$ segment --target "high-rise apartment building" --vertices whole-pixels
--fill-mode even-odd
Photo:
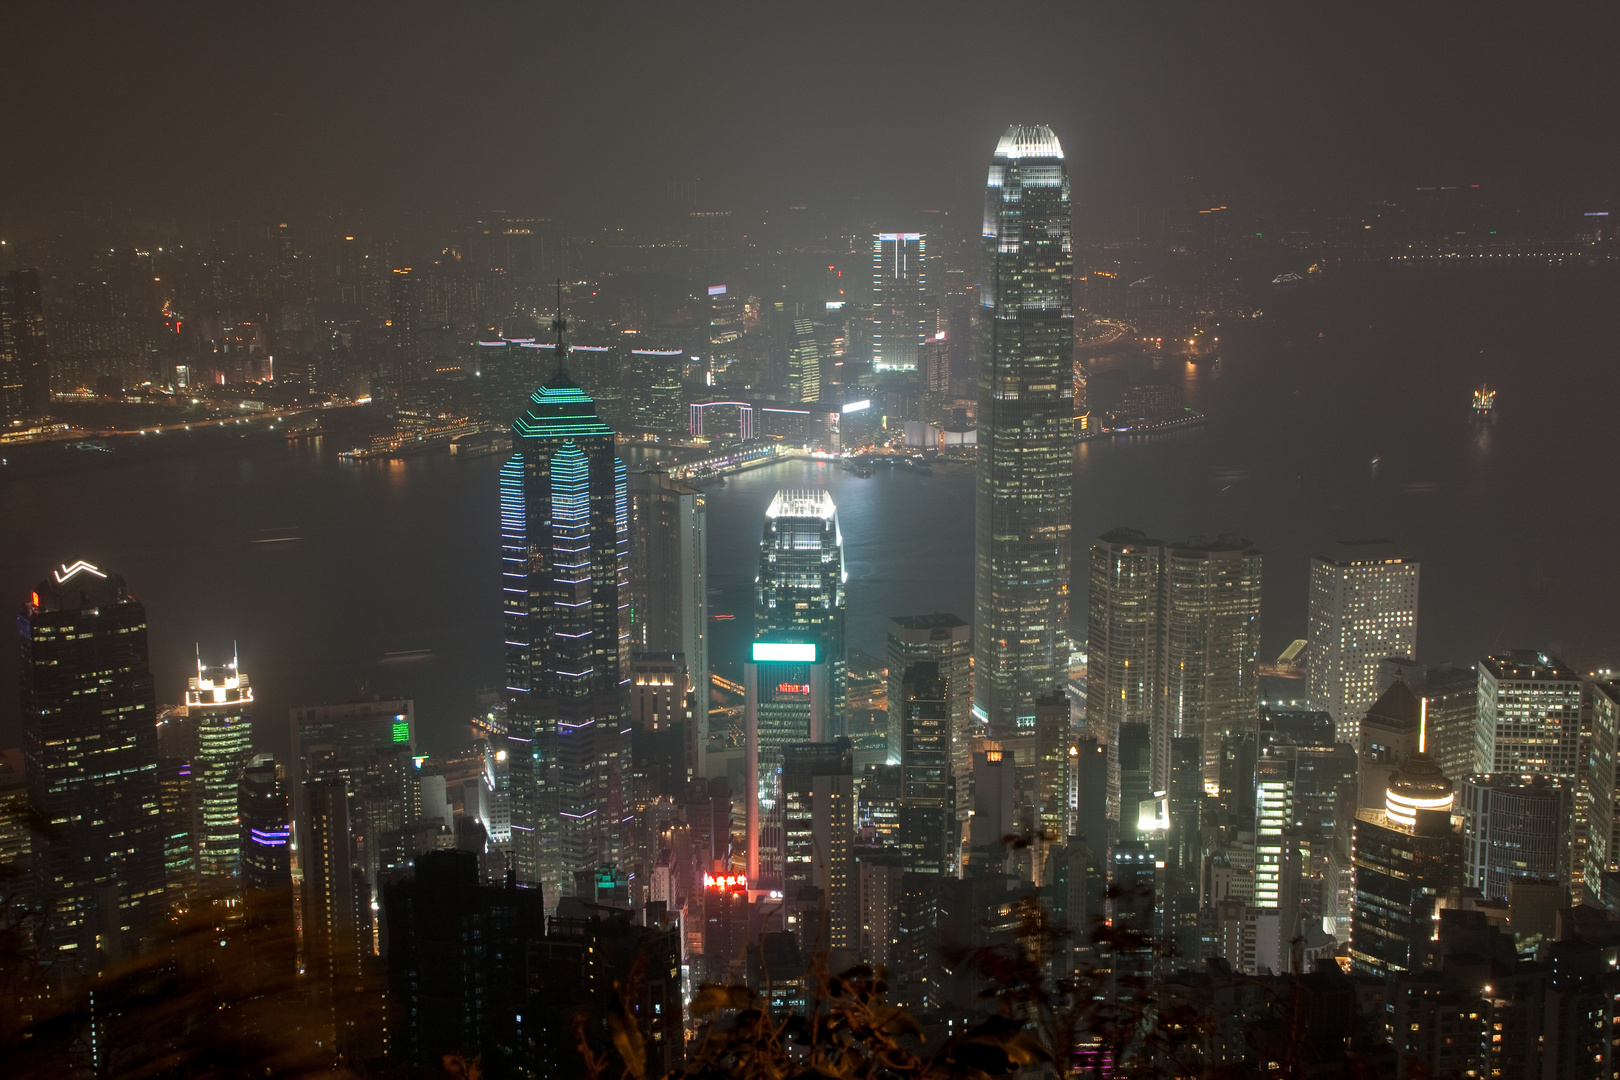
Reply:
[[[148,664],[145,605],[130,595],[122,578],[81,560],[56,569],[29,594],[18,623],[22,649],[21,708],[30,800],[48,826],[33,857],[36,895],[44,906],[40,943],[48,956],[72,952],[84,970],[93,970],[102,959],[134,950],[140,938],[164,916],[164,840],[161,827],[154,685]]]
[[[1571,784],[1546,776],[1491,774],[1474,774],[1461,780],[1458,803],[1463,819],[1464,884],[1481,890],[1487,899],[1508,899],[1510,881],[1521,877],[1554,878],[1567,883],[1571,872],[1570,828],[1574,794]]]
[[[1171,740],[1181,737],[1201,737],[1203,749],[1203,775],[1207,784],[1217,783],[1222,738],[1253,727],[1257,714],[1262,568],[1262,553],[1245,540],[1225,536],[1211,542],[1198,539],[1165,546],[1164,583],[1160,711],[1154,725],[1153,782],[1156,790],[1168,789]]]
[[[50,392],[43,303],[38,270],[18,269],[0,275],[0,431],[43,417],[50,409]]]
[[[898,837],[903,856],[902,867],[909,872],[945,873],[956,862],[954,801],[955,785],[952,777],[950,715],[953,696],[948,673],[938,661],[915,661],[904,671],[898,707],[902,717],[900,813]]]
[[[1415,657],[1420,564],[1405,558],[1338,559],[1319,557],[1312,559],[1308,615],[1308,700],[1311,708],[1325,711],[1333,718],[1340,741],[1356,744],[1360,717],[1377,697],[1379,662],[1389,656]]]
[[[513,856],[519,882],[552,881],[556,897],[578,872],[605,860],[621,832],[617,798],[629,649],[629,525],[627,473],[615,452],[613,432],[597,417],[593,402],[566,373],[568,349],[565,321],[558,315],[555,371],[531,396],[528,411],[513,423],[514,452],[500,470],[501,532],[512,802]]]
[[[630,529],[630,602],[628,618],[632,649],[637,652],[674,653],[683,656],[691,686],[697,690],[699,731],[695,736],[699,748],[706,744],[709,683],[707,507],[705,494],[655,470],[628,474]]]
[[[252,752],[251,711],[253,696],[247,677],[239,671],[236,658],[218,667],[204,667],[199,655],[196,674],[190,678],[185,698],[188,719],[195,729],[197,751],[192,764],[200,821],[197,837],[198,870],[203,882],[234,882],[240,874],[243,853],[239,818],[238,785]]]
[[[1531,651],[1517,650],[1484,658],[1479,665],[1476,772],[1552,776],[1574,781],[1580,768],[1582,683],[1580,677],[1555,656]]]
[[[872,345],[873,370],[917,372],[921,348],[931,329],[931,319],[924,303],[928,290],[927,235],[919,232],[880,232],[872,234],[873,314]]]
[[[799,911],[818,910],[824,925],[800,927],[801,942],[831,949],[858,948],[858,883],[852,856],[855,799],[852,743],[843,738],[830,742],[791,744],[783,748],[781,786],[784,845],[784,896]],[[806,887],[820,894],[814,902],[802,903]]]
[[[971,625],[953,614],[935,614],[916,616],[898,616],[888,620],[886,656],[890,761],[897,760],[901,750],[901,706],[904,675],[910,665],[919,660],[939,663],[950,694],[949,705],[952,771],[957,790],[957,815],[964,820],[971,805],[967,785],[970,775],[971,738],[978,733],[972,712],[972,644]]]
[[[1059,684],[1068,660],[1070,555],[1073,477],[1071,372],[1073,359],[1071,215],[1069,184],[1060,143],[1049,127],[1014,125],[1000,138],[989,168],[984,218],[981,371],[977,415],[978,463],[975,516],[975,713],[994,729],[1032,718],[1035,697]]]
[[[845,647],[846,591],[847,572],[843,560],[842,536],[834,502],[827,490],[778,491],[766,510],[759,569],[756,581],[755,635],[760,639],[815,641],[819,659],[828,666],[830,735],[844,734],[847,708],[847,661]]]

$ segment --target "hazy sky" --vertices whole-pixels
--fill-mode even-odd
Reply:
[[[1068,150],[1078,198],[1095,205],[1327,191],[1394,192],[1419,183],[1471,182],[1538,196],[1608,197],[1620,164],[1616,4],[930,4],[866,3],[737,4],[14,4],[6,16],[7,60],[0,68],[0,228],[63,209],[110,207],[171,216],[191,211],[290,214],[324,209],[563,210],[610,217],[613,206],[650,197],[666,179],[699,177],[716,204],[862,199],[878,209],[936,207],[972,213],[994,138],[1009,121],[1050,122]]]

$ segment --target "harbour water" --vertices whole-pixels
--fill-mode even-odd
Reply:
[[[1469,662],[1490,649],[1549,648],[1583,669],[1620,662],[1619,506],[1610,488],[1620,469],[1617,428],[1620,267],[1556,265],[1541,268],[1343,269],[1310,286],[1273,297],[1261,319],[1223,331],[1220,366],[1165,362],[1207,424],[1160,435],[1085,442],[1076,447],[1075,629],[1084,632],[1086,543],[1100,531],[1129,524],[1168,538],[1239,532],[1265,551],[1264,640],[1268,658],[1305,632],[1307,559],[1337,540],[1386,537],[1423,562],[1418,635],[1422,658]],[[54,565],[83,558],[121,573],[147,606],[159,700],[178,701],[199,645],[206,659],[236,648],[255,688],[260,744],[277,750],[291,704],[373,692],[414,695],[429,751],[454,746],[477,689],[501,680],[494,458],[341,462],[334,438],[296,443],[261,437],[219,443],[201,454],[162,457],[104,454],[73,471],[0,470],[0,600],[15,605]],[[778,487],[828,486],[838,504],[850,581],[849,644],[880,653],[887,616],[941,610],[972,616],[972,470],[944,465],[925,475],[880,467],[866,479],[832,465],[792,461],[734,476],[710,496],[712,610],[737,616],[714,624],[716,664],[735,663],[748,636],[763,509]],[[1137,378],[1150,361],[1102,360],[1093,387]],[[0,745],[18,745],[17,694],[0,691]],[[1475,420],[1471,392],[1484,382],[1500,391],[1492,420]],[[0,647],[0,688],[17,686],[19,649]]]

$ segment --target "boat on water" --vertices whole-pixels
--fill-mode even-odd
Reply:
[[[1482,386],[1475,390],[1473,397],[1473,409],[1475,417],[1486,418],[1493,415],[1497,391],[1486,386]]]

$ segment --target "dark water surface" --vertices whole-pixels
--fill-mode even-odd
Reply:
[[[1619,474],[1620,270],[1609,266],[1426,270],[1348,268],[1316,285],[1267,298],[1265,318],[1228,335],[1219,368],[1160,367],[1211,420],[1206,426],[1151,438],[1082,444],[1077,451],[1075,616],[1084,632],[1084,546],[1096,533],[1127,523],[1166,537],[1241,532],[1266,552],[1263,628],[1268,656],[1305,632],[1307,558],[1337,540],[1386,536],[1423,561],[1418,648],[1425,659],[1468,661],[1493,648],[1551,647],[1582,668],[1620,662],[1620,511],[1613,488]],[[207,659],[236,644],[258,698],[261,743],[276,749],[291,704],[372,692],[414,695],[429,750],[455,744],[477,688],[500,682],[495,459],[341,463],[331,442],[293,445],[263,438],[223,441],[203,454],[159,460],[107,455],[92,469],[49,475],[0,475],[0,602],[15,604],[55,564],[84,558],[122,573],[147,607],[160,701],[179,700],[199,642]],[[737,615],[715,626],[716,666],[737,660],[751,620],[752,586],[764,507],[778,487],[828,485],[838,503],[850,575],[850,646],[878,653],[888,615],[941,610],[972,616],[972,472],[943,466],[926,476],[883,470],[864,480],[830,466],[795,461],[735,477],[710,498],[712,609]],[[1476,423],[1469,408],[1472,389],[1484,381],[1500,390],[1495,422]],[[0,689],[0,746],[18,741],[16,692]],[[18,649],[0,647],[0,688],[17,686]],[[1147,364],[1103,361],[1101,381],[1135,378]]]

